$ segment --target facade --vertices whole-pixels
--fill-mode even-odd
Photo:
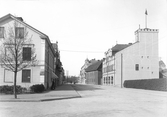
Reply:
[[[114,62],[114,56],[112,56],[112,50],[110,49],[106,52],[105,53],[105,58],[103,62],[103,80],[102,84],[105,85],[113,85],[114,81],[113,83],[114,74],[114,70],[115,66],[114,67],[115,62],[114,64],[115,60]]]
[[[56,86],[62,85],[65,77],[64,74],[64,70],[62,66],[62,63],[60,59],[60,52],[58,48],[58,42],[54,43],[52,43],[52,45],[56,53],[55,64],[56,66],[54,72],[55,70],[55,73],[58,77],[58,79],[56,79]]]
[[[23,36],[24,34],[25,29],[26,29],[28,33],[28,36],[31,36],[32,44],[34,45],[36,57],[38,63],[37,65],[26,68],[21,71],[17,73],[17,85],[22,85],[20,86],[28,88],[32,85],[37,84],[44,84],[45,88],[51,88],[54,79],[58,78],[56,74],[55,73],[55,67],[56,69],[55,61],[57,61],[56,56],[56,52],[53,47],[50,41],[48,36],[36,29],[24,22],[22,18],[18,17],[20,18],[14,16],[10,14],[9,14],[1,18],[0,19],[0,26],[2,30],[3,27],[3,32],[1,31],[1,34],[7,35],[7,33],[6,33],[10,25],[10,27],[13,27],[14,26],[14,22],[16,22],[19,24],[19,28],[22,28],[23,30]],[[14,73],[9,71],[5,69],[0,66],[0,85],[13,85],[14,75]],[[4,37],[0,36],[0,42],[2,45],[2,40],[5,39]]]
[[[106,58],[103,63],[103,84],[106,85],[111,85],[120,86],[122,87],[125,80],[145,79],[150,79],[159,78],[159,74],[158,51],[158,29],[151,29],[145,28],[143,29],[138,29],[135,33],[135,43],[123,44],[118,44],[113,47],[106,52]]]
[[[96,60],[94,59],[88,60],[90,59],[86,59],[84,64],[81,68],[80,73],[79,83],[85,84],[86,78],[86,74],[85,69],[92,64],[96,62]]]
[[[91,65],[86,69],[85,68],[86,74],[86,84],[90,84],[101,85],[102,75],[102,61],[98,61],[96,62]]]

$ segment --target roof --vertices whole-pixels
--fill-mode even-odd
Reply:
[[[47,40],[47,41],[49,44],[51,48],[51,49],[55,55],[55,53],[54,50],[48,36],[40,31],[29,25],[23,21],[22,17],[16,17],[10,14],[8,14],[0,18],[0,22],[2,22],[9,18],[11,18],[20,23],[27,26],[29,28],[34,31],[40,35],[41,39],[43,39]]]
[[[100,69],[101,66],[102,68],[102,61],[98,61],[94,63],[84,70],[87,72],[96,71]]]
[[[112,46],[112,51],[120,51],[127,47],[131,45],[132,44],[116,44],[113,48]]]
[[[5,20],[9,18],[11,18],[19,22],[20,23],[25,25],[39,34],[44,38],[48,38],[49,37],[45,34],[41,32],[33,27],[29,25],[23,21],[22,17],[16,17],[11,14],[8,14],[0,18],[0,22]]]

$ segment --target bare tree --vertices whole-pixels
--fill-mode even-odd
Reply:
[[[9,27],[5,32],[5,35],[3,40],[1,40],[2,44],[0,50],[0,61],[1,65],[3,68],[12,72],[14,72],[14,97],[17,98],[16,86],[17,74],[17,73],[25,68],[30,67],[36,64],[37,64],[36,56],[35,51],[34,44],[32,44],[32,39],[31,41],[32,35],[30,37],[28,34],[27,28],[25,27],[21,27],[21,26],[18,22],[14,21],[14,23],[13,27]]]

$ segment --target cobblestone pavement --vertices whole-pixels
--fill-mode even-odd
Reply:
[[[40,102],[0,102],[0,117],[54,117],[144,117],[142,116],[149,117],[167,117],[167,92],[154,91],[134,89],[120,88],[109,86],[86,85],[82,85],[76,84],[78,85],[72,85],[72,87],[83,97],[81,98],[76,98],[72,99],[60,100]]]

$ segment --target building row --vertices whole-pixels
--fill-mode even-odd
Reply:
[[[109,49],[105,52],[105,56],[103,59],[96,62],[84,68],[85,77],[81,79],[85,79],[85,83],[90,84],[106,85],[110,85],[122,87],[125,80],[153,79],[158,78],[159,78],[159,65],[158,44],[158,29],[151,29],[147,28],[141,29],[139,27],[139,29],[135,31],[135,41],[134,43],[122,44],[117,44],[113,47]],[[80,73],[83,73],[83,69],[81,69]]]
[[[23,69],[17,73],[17,79],[16,84],[28,88],[33,85],[38,84],[42,84],[44,85],[46,89],[48,89],[54,86],[54,87],[62,84],[63,82],[64,76],[64,72],[60,58],[60,52],[58,48],[58,42],[54,43],[52,43],[47,35],[24,22],[23,18],[19,17],[16,17],[10,14],[0,18],[0,45],[2,46],[5,41],[5,39],[9,38],[9,30],[12,29],[15,34],[15,38],[22,39],[27,33],[30,39],[31,37],[31,43],[30,43],[35,49],[36,59],[38,63],[38,64]],[[0,85],[13,85],[14,79],[14,73],[9,70],[4,68],[2,63],[0,63]],[[25,44],[21,47],[22,51],[23,59],[27,60],[28,61],[31,56],[31,46]],[[17,26],[15,25],[17,22]]]

